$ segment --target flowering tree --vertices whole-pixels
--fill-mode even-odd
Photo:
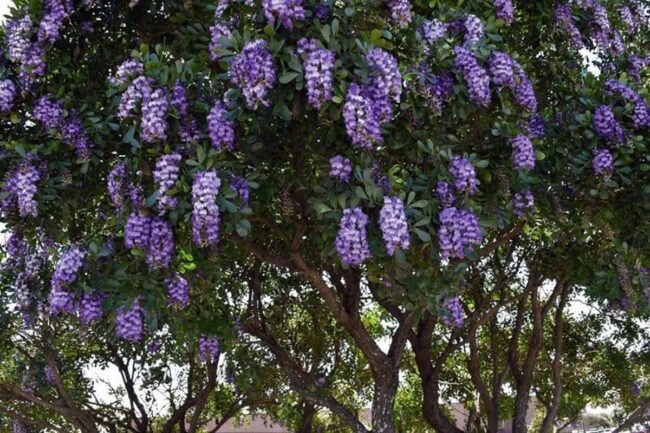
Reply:
[[[439,432],[459,432],[441,404],[441,365],[506,305],[517,305],[511,342],[505,350],[515,393],[512,415],[516,433],[526,431],[525,416],[549,313],[562,310],[571,291],[580,291],[604,303],[621,302],[634,315],[648,315],[648,136],[647,75],[648,5],[641,1],[512,2],[507,0],[471,2],[415,1],[357,2],[262,1],[122,2],[48,0],[17,4],[4,26],[0,94],[2,141],[2,220],[8,233],[2,279],[3,320],[22,320],[25,331],[64,326],[110,330],[112,337],[102,342],[142,348],[159,333],[192,348],[208,372],[221,347],[236,345],[238,327],[261,344],[283,369],[293,390],[311,405],[326,408],[354,432],[394,433],[394,407],[404,355],[413,356],[422,393],[422,416]],[[316,387],[299,356],[307,352],[283,347],[283,330],[266,322],[280,295],[269,288],[285,274],[302,282],[284,286],[317,294],[323,309],[361,355],[372,377],[372,428],[366,426],[344,397],[328,387]],[[452,329],[444,346],[433,339],[440,326]],[[72,422],[89,432],[91,421],[77,413]],[[532,330],[529,345],[521,331],[528,322]],[[456,331],[469,322],[468,340]],[[382,320],[368,321],[375,308]],[[589,67],[583,55],[597,59]]]

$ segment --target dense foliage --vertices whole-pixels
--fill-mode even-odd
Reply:
[[[223,422],[249,408],[285,418],[303,432],[326,431],[389,433],[430,428],[440,432],[496,431],[504,419],[512,418],[514,432],[526,432],[525,414],[532,394],[543,404],[542,433],[577,418],[587,404],[617,403],[633,422],[648,416],[650,390],[645,320],[650,313],[650,213],[649,4],[644,1],[389,0],[385,2],[286,0],[153,1],[17,0],[3,28],[0,73],[1,221],[6,232],[0,285],[2,362],[0,396],[9,403],[0,414],[16,427],[149,432],[195,431],[211,419]],[[129,403],[97,401],[87,368],[117,367]],[[566,307],[581,298],[602,313],[582,322]],[[463,402],[471,413],[462,431],[442,400]],[[161,411],[151,394],[163,388],[169,405]],[[634,378],[622,377],[617,369],[634,365]],[[371,406],[371,426],[359,414],[364,406]],[[600,331],[613,333],[612,343],[598,338]],[[580,366],[579,372],[563,368],[568,361]]]

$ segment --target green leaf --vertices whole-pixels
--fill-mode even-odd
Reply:
[[[283,84],[286,84],[294,80],[299,74],[298,72],[294,72],[288,71],[290,72],[286,72],[279,77],[279,82]]]
[[[417,228],[412,229],[414,230],[419,239],[423,242],[431,242],[432,239],[428,232],[425,232],[424,230]]]

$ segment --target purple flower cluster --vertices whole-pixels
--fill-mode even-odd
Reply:
[[[406,216],[403,202],[399,197],[393,196],[394,197],[384,196],[384,204],[381,209],[379,215],[379,225],[382,232],[383,239],[386,245],[387,251],[390,256],[394,255],[396,248],[399,247],[404,250],[410,249],[410,241]]]
[[[463,23],[464,28],[466,32],[465,43],[474,43],[479,41],[484,34],[484,28],[483,24],[477,16],[469,14],[465,19]]]
[[[436,193],[440,202],[440,203],[443,208],[450,207],[453,203],[455,199],[454,193],[452,187],[448,182],[444,181],[438,181],[436,187]]]
[[[400,28],[406,28],[412,20],[412,9],[411,5],[408,0],[386,0],[386,4],[387,4],[391,11],[391,16],[394,24]]]
[[[503,20],[506,24],[512,24],[514,21],[514,9],[513,5],[512,0],[494,0],[494,6],[496,10],[496,17]]]
[[[10,79],[0,80],[0,113],[5,113],[11,111],[14,102],[17,95],[17,90],[15,85]]]
[[[293,29],[293,21],[301,21],[305,19],[305,11],[302,5],[302,0],[263,0],[264,15],[270,25],[274,27],[276,20],[282,23],[285,28],[290,31]]]
[[[173,306],[179,309],[184,309],[189,305],[190,299],[189,285],[186,279],[179,273],[175,272],[171,278],[167,282],[167,303],[169,306]]]
[[[594,171],[597,176],[605,176],[611,174],[613,170],[613,157],[611,153],[608,149],[595,149],[592,164]]]
[[[107,190],[109,199],[115,208],[120,211],[124,208],[126,191],[127,189],[127,176],[126,165],[124,162],[120,162],[112,168],[108,175],[107,182]]]
[[[462,305],[459,297],[451,297],[445,304],[445,309],[447,310],[447,314],[443,317],[443,321],[446,326],[450,327],[461,328],[464,323],[464,317]]]
[[[333,52],[325,49],[317,49],[309,52],[306,60],[304,64],[306,84],[309,103],[313,105],[315,108],[319,109],[328,101],[332,100],[332,90],[334,66],[335,57]]]
[[[144,250],[148,249],[151,230],[151,218],[148,217],[137,212],[133,212],[128,217],[124,233],[124,241],[125,247],[129,249],[138,248]]]
[[[159,185],[156,194],[160,215],[164,215],[169,210],[175,209],[179,200],[167,194],[175,185],[179,177],[180,170],[179,165],[181,159],[181,155],[176,153],[166,155],[162,155],[157,161],[153,174],[154,181]]]
[[[491,100],[490,85],[489,87],[490,79],[485,69],[480,66],[477,60],[474,56],[467,48],[460,46],[454,47],[455,57],[455,68],[462,73],[466,82],[469,94],[470,100],[478,105],[486,107],[490,105]]]
[[[118,308],[116,316],[115,327],[115,332],[118,338],[119,338],[133,342],[137,342],[141,340],[144,331],[143,320],[143,312],[140,303],[140,299],[136,298],[128,310],[125,306]]]
[[[329,159],[330,165],[330,170],[329,175],[343,183],[349,182],[352,172],[352,165],[350,160],[340,155],[337,155]]]
[[[132,77],[141,75],[144,73],[144,69],[143,65],[141,61],[136,59],[126,59],[123,63],[119,65],[114,75],[109,78],[109,82],[115,86],[119,86],[127,83]]]
[[[134,210],[138,210],[143,207],[145,202],[145,198],[143,193],[143,189],[141,185],[129,182],[127,186],[129,198],[134,209]]]
[[[248,206],[250,197],[250,190],[249,185],[245,177],[236,176],[232,182],[230,186],[237,194],[241,201],[241,207],[245,207]]]
[[[453,76],[450,72],[446,71],[439,75],[430,75],[425,67],[415,70],[419,75],[419,79],[415,82],[409,82],[409,88],[413,90],[417,95],[423,97],[428,108],[434,116],[441,116],[443,107],[446,100],[450,97],[453,90]]]
[[[220,22],[215,22],[210,28],[210,41],[208,49],[209,49],[209,56],[212,61],[216,61],[221,57],[218,53],[218,49],[225,48],[222,38],[227,39],[232,38],[232,32],[228,25],[224,23]]]
[[[455,189],[458,191],[463,191],[472,195],[476,193],[478,183],[474,167],[469,159],[457,156],[454,156],[449,166],[449,173],[453,176]]]
[[[641,97],[635,104],[635,106],[632,118],[634,127],[638,129],[642,128],[646,128],[650,127],[650,110],[644,100]]]
[[[216,246],[219,240],[219,224],[220,218],[219,209],[216,200],[221,183],[216,170],[199,172],[195,177],[192,188],[192,202],[193,206],[192,217],[192,232],[193,242],[199,247]]]
[[[262,40],[258,40],[247,43],[244,47],[242,51],[233,61],[230,67],[230,80],[241,89],[246,100],[247,107],[250,109],[257,109],[259,105],[268,106],[270,102],[266,98],[269,91],[273,86],[276,79],[276,73],[274,67],[273,58],[267,47],[266,41]]]
[[[104,294],[98,291],[95,291],[83,294],[77,307],[80,321],[85,327],[98,320],[102,317],[102,304],[105,298]]]
[[[582,36],[580,32],[574,22],[571,7],[565,4],[560,4],[556,7],[555,14],[555,18],[558,23],[569,35],[570,44],[575,48],[582,48],[583,44],[582,40]]]
[[[58,39],[60,29],[71,8],[70,4],[65,5],[61,0],[45,0],[43,3],[43,16],[41,19],[37,36],[40,43],[41,42],[49,41],[50,43],[54,43]]]
[[[629,68],[628,72],[631,78],[638,83],[641,81],[641,74],[642,70],[650,64],[650,56],[647,56],[644,58],[637,55],[633,55],[629,57]]]
[[[317,4],[314,10],[314,16],[317,20],[322,21],[326,21],[328,18],[330,14],[330,7],[324,4]]]
[[[179,80],[177,80],[174,86],[171,97],[171,105],[179,113],[180,126],[178,131],[178,135],[182,142],[187,143],[194,141],[198,141],[200,137],[196,120],[190,113],[189,108],[189,103],[187,97],[186,90]]]
[[[32,118],[43,123],[44,129],[47,132],[56,129],[61,125],[63,113],[63,102],[53,100],[48,96],[43,96],[37,101],[32,114]]]
[[[61,313],[71,314],[74,312],[73,295],[66,291],[66,288],[76,280],[79,270],[83,267],[86,252],[77,246],[73,246],[63,253],[55,268],[51,282],[51,290],[48,298],[49,304],[49,314],[54,315]]]
[[[645,101],[639,94],[630,88],[614,80],[608,80],[605,84],[606,91],[611,95],[616,94],[620,94],[625,100],[634,104],[634,111],[632,116],[634,127],[638,129],[648,127],[650,126],[650,110]]]
[[[439,40],[446,37],[448,32],[449,28],[448,24],[444,23],[437,19],[432,20],[425,20],[422,25],[418,30],[418,32],[424,42],[425,46],[425,52],[430,52],[431,46]]]
[[[45,53],[45,48],[37,42],[30,45],[25,54],[20,65],[19,82],[24,89],[28,89],[41,77],[45,74],[46,66],[44,59]]]
[[[374,48],[367,53],[364,57],[371,74],[371,86],[374,98],[379,99],[382,97],[387,97],[399,104],[402,91],[402,77],[399,69],[399,65],[396,58],[384,50],[379,48]]]
[[[615,118],[613,111],[608,105],[600,105],[595,111],[593,115],[593,125],[596,132],[601,138],[619,143],[624,140],[624,132],[622,127]]]
[[[141,134],[142,140],[147,143],[151,143],[157,140],[166,140],[168,124],[166,118],[169,107],[166,90],[163,88],[158,88],[143,98],[142,107]]]
[[[518,82],[514,88],[515,99],[517,103],[531,113],[535,113],[537,110],[537,101],[535,92],[531,83],[526,74],[520,69],[518,76]]]
[[[151,220],[151,228],[148,247],[147,264],[152,269],[168,268],[171,263],[174,250],[174,244],[172,228],[169,222],[163,218],[157,217]]]
[[[537,138],[541,138],[545,137],[546,133],[546,129],[544,121],[540,113],[536,113],[531,115],[528,121],[528,134],[532,137]]]
[[[317,50],[316,39],[303,37],[297,41],[296,48],[298,55],[308,54],[312,51]]]
[[[465,259],[465,249],[475,245],[479,245],[483,240],[477,216],[470,210],[460,210],[454,207],[449,207],[442,210],[439,216],[440,224],[438,235],[439,247],[441,251],[441,256],[443,260],[452,258]]]
[[[138,102],[149,98],[153,90],[152,89],[153,80],[144,76],[139,76],[131,82],[122,95],[118,109],[118,117],[122,120],[128,117],[135,108]]]
[[[210,111],[207,117],[208,134],[210,138],[213,147],[218,150],[233,150],[235,142],[235,122],[227,118],[227,112],[224,102],[217,101]]]
[[[32,30],[32,22],[29,14],[22,17],[23,18],[8,21],[5,26],[4,30],[5,44],[7,48],[6,57],[14,62],[22,63],[31,45],[29,35]]]
[[[367,149],[371,149],[375,143],[380,143],[382,140],[379,115],[375,107],[372,99],[364,94],[361,87],[355,83],[352,83],[348,90],[342,112],[347,134],[355,146]]]
[[[202,334],[199,339],[198,346],[199,344],[199,359],[203,362],[207,361],[212,362],[218,358],[219,354],[219,343],[218,338],[213,336],[209,336]]]
[[[91,149],[94,145],[79,116],[75,111],[70,112],[63,125],[62,132],[62,141],[74,148],[76,156],[81,160],[84,161],[88,160],[91,154]]]
[[[515,73],[515,61],[506,53],[494,51],[489,58],[489,70],[492,77],[492,81],[498,86],[507,86],[513,88],[516,86]]]
[[[534,213],[534,198],[532,192],[527,189],[517,193],[513,197],[513,214],[519,218],[522,218],[529,214]]]
[[[521,133],[510,140],[509,143],[513,149],[512,165],[514,170],[533,170],[535,166],[535,155],[533,145],[530,139]]]
[[[335,243],[336,249],[343,263],[353,266],[359,266],[371,256],[368,243],[366,226],[367,227],[369,220],[360,207],[344,209]]]
[[[6,184],[5,191],[8,195],[2,206],[5,210],[15,205],[18,210],[19,216],[24,217],[30,216],[34,217],[38,217],[38,204],[34,197],[38,191],[37,184],[42,176],[41,172],[37,169],[33,162],[34,158],[29,156],[9,173]]]
[[[6,250],[9,257],[16,258],[21,258],[28,253],[27,252],[28,246],[26,241],[21,232],[16,231],[12,231],[6,242]]]

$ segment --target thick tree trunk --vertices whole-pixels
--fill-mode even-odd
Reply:
[[[521,383],[522,384],[517,386],[517,390],[514,407],[513,428],[511,433],[527,433],[528,429],[527,427],[526,416],[528,410],[529,398],[529,394],[531,385],[530,381],[526,380]]]
[[[302,409],[302,415],[300,423],[295,433],[313,433],[313,422],[316,411],[315,405],[309,402],[304,402]]]
[[[398,370],[388,368],[386,372],[375,379],[374,394],[372,408],[372,419],[373,433],[396,433],[394,418],[394,403],[398,386]]]

